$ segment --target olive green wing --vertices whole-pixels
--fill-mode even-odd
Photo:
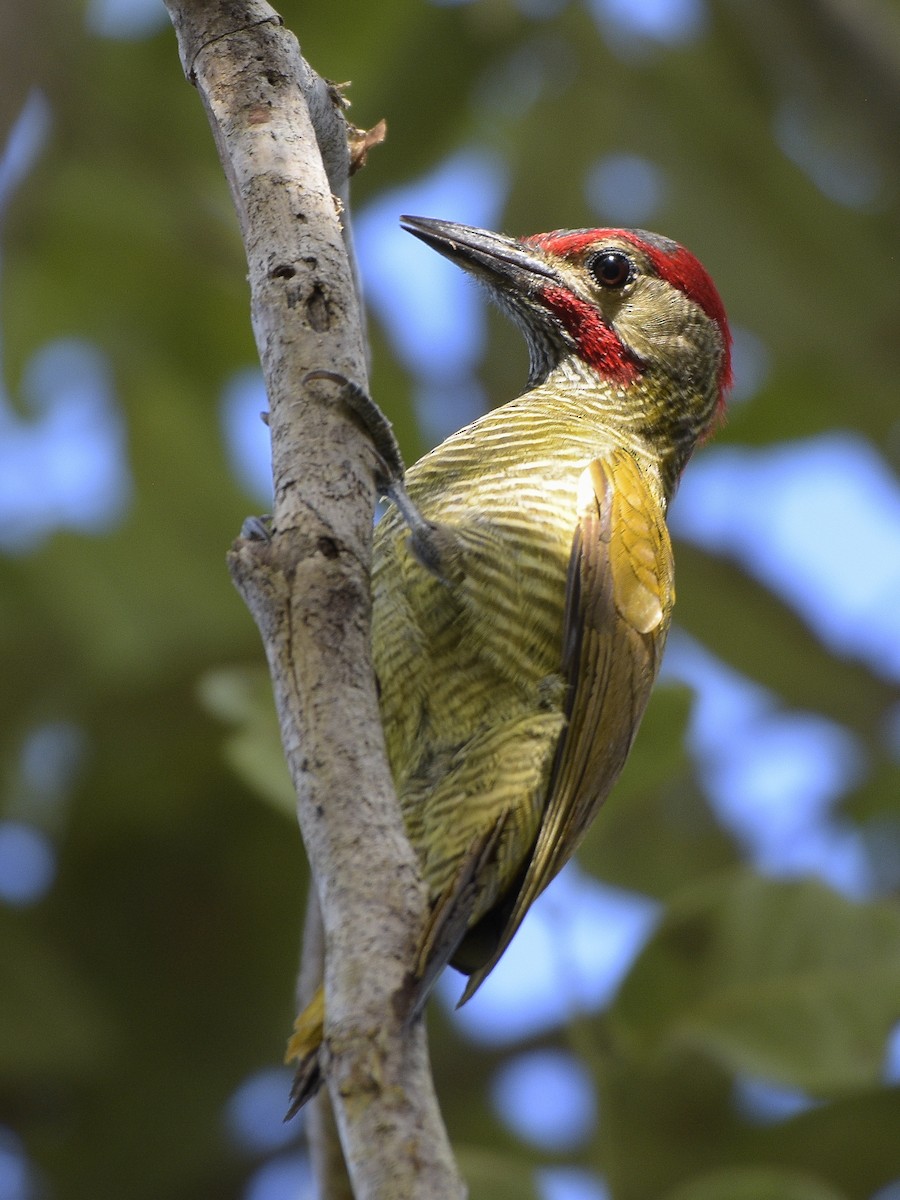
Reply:
[[[569,564],[563,637],[563,671],[568,682],[567,725],[559,743],[539,833],[515,903],[492,958],[471,977],[460,1003],[468,999],[499,960],[535,899],[571,857],[623,767],[657,675],[674,602],[672,549],[662,507],[633,455],[620,448],[591,463],[579,480],[577,518]]]

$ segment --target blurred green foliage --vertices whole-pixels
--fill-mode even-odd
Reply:
[[[1,560],[0,818],[32,822],[54,841],[57,879],[37,904],[0,907],[0,1121],[21,1135],[43,1194],[61,1200],[239,1197],[261,1152],[241,1149],[223,1120],[225,1102],[249,1073],[278,1061],[290,1018],[306,874],[254,628],[228,581],[223,554],[255,500],[236,483],[221,430],[220,389],[233,372],[254,362],[242,248],[199,99],[182,78],[171,30],[131,41],[96,36],[71,0],[5,5],[0,26],[0,123],[8,130],[34,84],[45,90],[53,116],[49,143],[9,204],[2,233],[3,382],[20,421],[36,420],[21,398],[30,358],[54,338],[84,337],[107,354],[125,422],[134,496],[116,529],[99,536],[61,530]],[[314,67],[331,79],[353,79],[353,118],[363,126],[387,117],[390,137],[354,182],[357,204],[430,170],[460,144],[481,144],[508,163],[513,184],[502,223],[510,233],[596,223],[582,193],[585,172],[601,153],[629,150],[660,164],[672,184],[656,226],[694,248],[717,280],[733,320],[764,339],[774,363],[763,392],[734,411],[721,439],[761,446],[837,427],[865,435],[898,467],[898,152],[900,125],[900,15],[893,1],[711,0],[704,34],[673,46],[614,54],[584,4],[519,7],[510,0],[439,6],[416,0],[305,5],[293,0],[280,8]],[[710,810],[683,742],[691,696],[672,687],[657,694],[625,776],[585,847],[583,865],[608,881],[665,900],[667,914],[608,1013],[586,1014],[528,1044],[565,1046],[583,1056],[598,1084],[600,1122],[586,1145],[555,1157],[517,1141],[488,1104],[487,1084],[506,1051],[471,1048],[437,1009],[432,1019],[437,1085],[476,1200],[537,1196],[536,1167],[572,1162],[605,1177],[614,1200],[862,1200],[900,1175],[900,1091],[881,1082],[886,1035],[900,1016],[900,916],[895,897],[857,904],[807,880],[781,884],[753,876]],[[848,820],[900,822],[898,771],[883,734],[896,693],[863,665],[838,658],[782,603],[733,564],[681,545],[677,620],[729,664],[794,706],[828,715],[855,732],[868,754],[865,774],[845,803]],[[773,120],[788,93],[807,105],[815,134],[865,153],[883,181],[873,204],[855,208],[832,201],[775,145]],[[35,729],[75,727],[84,744],[51,805],[35,797],[22,761]],[[732,1103],[737,1070],[811,1092],[823,1103],[777,1124],[753,1124]],[[395,423],[409,459],[425,448],[413,417],[412,388],[373,321],[373,390]],[[518,335],[493,317],[484,380],[494,402],[514,395],[525,373]],[[518,109],[495,102],[517,61],[543,64],[532,104]]]

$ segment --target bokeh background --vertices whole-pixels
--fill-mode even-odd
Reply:
[[[522,386],[527,364],[521,341],[459,272],[397,229],[403,211],[524,233],[605,224],[653,227],[690,245],[717,279],[735,328],[736,382],[727,427],[693,460],[672,510],[680,596],[664,673],[628,767],[578,859],[543,897],[495,974],[464,1011],[452,1013],[462,980],[449,972],[429,1013],[438,1091],[475,1200],[892,1200],[900,1199],[900,492],[898,154],[900,143],[900,8],[894,0],[348,0],[340,6],[284,0],[281,10],[315,68],[336,81],[352,79],[353,120],[365,127],[387,117],[390,136],[354,181],[354,225],[371,329],[374,393],[396,425],[407,459]],[[306,1200],[313,1197],[301,1121],[281,1124],[289,1076],[279,1061],[290,1024],[306,870],[278,748],[258,637],[227,577],[223,554],[245,515],[268,507],[265,399],[250,334],[245,269],[229,199],[198,98],[181,76],[173,36],[158,0],[13,0],[0,10],[0,1020],[0,1200]]]

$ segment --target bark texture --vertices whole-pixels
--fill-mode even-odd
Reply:
[[[435,1101],[422,1022],[404,1028],[407,977],[427,901],[399,814],[386,761],[369,650],[369,576],[375,461],[370,440],[329,379],[303,383],[309,371],[329,370],[366,387],[365,354],[357,295],[342,235],[336,198],[347,178],[347,133],[336,95],[302,60],[296,40],[264,0],[167,0],[186,74],[200,91],[233,196],[248,259],[253,327],[269,394],[275,500],[271,540],[238,540],[228,560],[233,577],[261,632],[273,680],[283,742],[297,794],[299,819],[314,878],[325,932],[327,1017],[325,1044],[330,1094],[356,1200],[456,1199],[465,1195]]]

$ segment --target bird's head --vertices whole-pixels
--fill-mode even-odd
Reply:
[[[724,411],[724,396],[731,382],[730,337],[724,306],[708,273],[692,254],[674,241],[642,230],[612,229],[557,231],[518,240],[480,229],[433,218],[401,217],[404,228],[476,276],[525,333],[530,355],[529,387],[540,385],[561,368],[597,378],[624,421],[653,441],[665,440],[672,446],[673,468],[677,475],[696,441],[708,434]]]

